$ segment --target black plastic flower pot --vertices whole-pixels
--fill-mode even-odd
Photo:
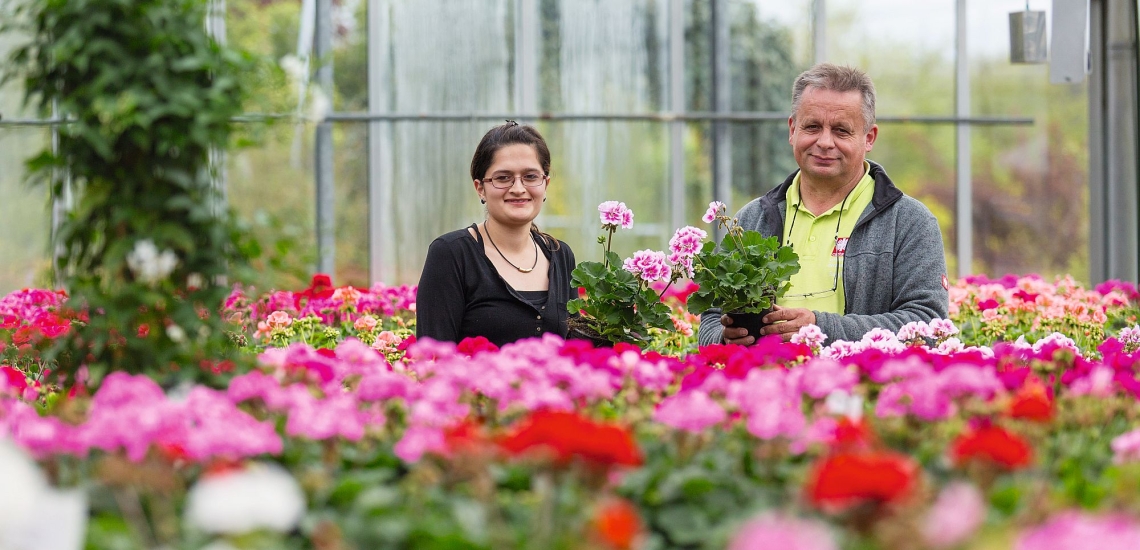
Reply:
[[[748,329],[748,335],[753,336],[757,342],[762,336],[760,330],[768,324],[763,322],[763,317],[774,310],[770,308],[758,313],[752,313],[732,312],[727,314],[732,320],[732,327],[742,327]]]

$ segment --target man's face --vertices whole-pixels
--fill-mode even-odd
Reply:
[[[861,94],[857,91],[839,92],[809,87],[803,93],[798,111],[789,120],[789,141],[793,148],[793,153],[802,172],[801,178],[806,179],[809,184],[833,184],[841,186],[856,180],[862,176],[864,156],[870,151],[877,136],[877,124],[865,130],[862,112]]]

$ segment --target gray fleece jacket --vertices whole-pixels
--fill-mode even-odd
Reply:
[[[891,181],[882,166],[870,161],[870,174],[874,180],[874,193],[871,203],[862,213],[850,237],[843,264],[843,284],[845,292],[845,315],[815,311],[817,325],[828,337],[827,344],[837,340],[858,340],[876,326],[896,331],[908,322],[947,318],[949,301],[946,283],[946,264],[941,232],[936,219],[925,205],[901,192]],[[736,215],[742,228],[782,239],[786,205],[786,193],[796,174],[792,173],[781,185],[745,205]],[[698,335],[700,346],[722,342],[721,310],[711,309],[702,314]]]

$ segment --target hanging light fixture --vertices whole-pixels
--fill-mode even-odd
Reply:
[[[1048,61],[1048,49],[1046,29],[1046,11],[1031,11],[1027,0],[1025,10],[1009,13],[1010,37],[1010,63],[1033,64],[1040,64]]]

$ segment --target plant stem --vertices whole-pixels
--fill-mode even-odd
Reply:
[[[612,236],[616,230],[616,226],[610,225],[608,232],[603,265],[604,263],[604,267],[609,268],[609,258],[608,258],[612,243]]]
[[[151,530],[137,492],[128,488],[115,488],[112,492],[123,516],[145,548],[153,548],[157,546],[156,538]]]

